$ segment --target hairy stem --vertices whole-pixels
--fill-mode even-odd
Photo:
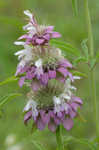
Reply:
[[[62,127],[58,126],[56,132],[56,134],[57,146],[58,147],[57,150],[63,150],[63,146],[61,134],[61,128]]]
[[[91,58],[94,58],[94,44],[93,40],[92,27],[91,22],[90,13],[88,5],[88,0],[84,0],[85,13],[87,26],[88,34],[89,49],[89,53]],[[94,73],[95,74],[94,69],[93,68],[90,72],[90,78],[91,88],[91,92],[92,96],[91,94],[92,97],[94,110],[94,114],[96,126],[96,135],[99,136],[99,131],[98,122],[98,118],[97,105],[96,96],[96,92],[95,77]]]

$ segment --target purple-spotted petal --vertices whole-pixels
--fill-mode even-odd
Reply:
[[[72,68],[72,65],[68,60],[64,59],[60,61],[59,64],[61,67],[67,67]]]
[[[41,117],[38,117],[36,121],[37,127],[39,130],[43,130],[45,128],[46,124],[42,121]]]
[[[59,125],[61,123],[61,119],[56,116],[55,115],[54,120],[56,125]]]
[[[33,91],[36,91],[34,92],[38,91],[38,90],[41,86],[41,84],[37,81],[32,81],[31,87]]]
[[[52,32],[54,28],[54,26],[48,26],[46,29],[46,33],[52,33]]]
[[[36,41],[37,44],[40,45],[44,43],[44,39],[41,39],[37,38]]]
[[[59,73],[60,72],[65,78],[68,74],[68,70],[63,67],[61,67],[57,69]]]
[[[48,78],[49,80],[48,73],[43,73],[45,74],[41,75],[41,82],[43,85],[47,85],[48,83]]]
[[[23,74],[21,73],[27,72],[30,67],[26,66],[22,67],[23,66],[18,66],[17,69],[15,76],[19,75],[17,74]]]
[[[48,113],[52,119],[53,117],[54,119],[55,115],[53,111],[49,111]]]
[[[24,83],[26,77],[24,76],[25,77],[21,77],[19,81],[19,86],[22,87]]]
[[[77,111],[78,107],[80,107],[80,104],[74,103],[74,101],[71,105],[72,109],[75,111]]]
[[[70,130],[73,126],[73,120],[71,118],[67,118],[63,120],[63,125],[65,129]]]
[[[62,112],[58,112],[57,115],[60,119],[62,116]]]
[[[18,38],[18,40],[27,39],[28,37],[28,35],[26,34],[24,35],[22,35],[22,36]]]
[[[30,111],[26,113],[24,117],[24,122],[25,124],[31,119],[32,115],[32,111]]]
[[[71,109],[69,112],[70,117],[72,118],[76,117],[77,113]]]
[[[49,70],[48,75],[49,75],[49,79],[52,79],[56,78],[56,71],[52,70]]]
[[[68,75],[72,82],[74,81],[73,75],[69,72],[68,71]]]
[[[44,68],[40,67],[35,69],[35,73],[34,73],[39,81],[40,78],[42,74],[43,76],[43,69]]]
[[[61,34],[57,32],[53,32],[51,35],[52,38],[60,38],[61,36]]]
[[[50,40],[50,34],[47,34],[43,35],[43,38],[48,41]]]
[[[42,110],[41,109],[40,113],[42,121],[46,124],[48,124],[48,123],[50,120],[50,115],[44,111]]]
[[[71,98],[75,101],[73,102],[76,102],[82,105],[83,104],[82,100],[78,97],[74,96]]]
[[[63,77],[57,77],[56,79],[61,82],[64,83],[66,79]]]
[[[52,122],[51,120],[48,124],[48,127],[50,131],[55,132],[57,127],[57,126],[54,121],[53,119]]]
[[[26,77],[27,79],[32,80],[35,76],[35,74],[30,72],[27,72]]]

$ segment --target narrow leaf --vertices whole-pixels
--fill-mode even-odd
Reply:
[[[78,4],[77,0],[72,0],[72,6],[74,14],[76,17],[78,14],[78,6],[77,2]]]
[[[89,150],[96,150],[97,148],[96,149],[96,144],[93,143],[87,139],[82,139],[78,138],[80,139],[70,136],[68,137],[64,137],[65,141],[64,139],[64,144],[66,144],[66,145],[70,143],[72,142],[70,141],[76,142],[80,144],[82,144],[87,146],[91,149]]]
[[[73,64],[76,65],[80,63],[81,62],[85,62],[86,64],[87,60],[85,57],[80,57],[82,56],[79,57],[73,61]]]
[[[92,70],[96,64],[96,58],[91,58],[90,63],[90,70]]]
[[[82,50],[84,54],[85,58],[86,56],[87,62],[89,57],[88,51],[88,48],[86,42],[87,44],[88,39],[84,39],[81,44]]]
[[[46,150],[43,145],[33,140],[32,142],[37,149],[40,150]]]
[[[0,81],[0,86],[7,84],[11,82],[13,82],[19,79],[18,78],[18,77],[13,76],[11,77],[10,77],[5,80],[1,82]]]
[[[73,69],[72,74],[75,76],[87,77],[85,78],[89,77],[84,73],[78,71],[74,71]]]
[[[12,93],[14,94],[9,94],[9,95],[1,99],[3,100],[0,100],[0,109],[6,104],[12,100],[13,99],[17,97],[17,96],[21,96],[21,94],[19,93]]]
[[[96,54],[96,59],[98,63],[99,61],[99,49],[98,52]]]
[[[55,40],[51,40],[51,44],[56,46],[61,49],[66,53],[66,52],[75,56],[80,56],[80,51],[72,46],[71,44],[64,42]]]

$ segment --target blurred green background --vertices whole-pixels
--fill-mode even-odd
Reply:
[[[77,17],[73,16],[71,0],[12,0],[0,0],[0,81],[1,81],[8,77],[12,76],[15,72],[18,61],[14,54],[18,50],[20,50],[20,47],[14,46],[13,42],[23,33],[22,29],[22,25],[26,24],[25,17],[23,14],[23,10],[27,10],[28,9],[34,12],[40,22],[46,24],[55,25],[55,30],[59,31],[62,35],[62,39],[72,44],[81,50],[81,41],[86,38],[87,38],[87,34],[85,22],[83,3],[83,0],[78,0],[79,6],[79,13]],[[0,119],[0,150],[36,150],[37,149],[33,143],[34,140],[40,142],[48,150],[52,150],[56,149],[56,143],[55,134],[50,132],[47,128],[42,132],[38,131],[31,135],[31,125],[27,126],[28,127],[24,126],[23,119],[22,111],[25,104],[26,103],[25,94],[27,90],[26,88],[20,89],[18,86],[17,82],[16,82],[0,87],[0,97],[11,93],[19,92],[24,95],[15,99],[8,104],[3,108],[3,115]],[[75,124],[73,129],[69,132],[63,130],[63,135],[70,136],[74,136],[80,138],[84,138],[93,139],[95,136],[95,126],[93,110],[93,103],[90,97],[90,89],[89,82],[90,82],[89,77],[84,79],[83,77],[81,81],[77,81],[77,85],[78,89],[77,93],[83,100],[84,104],[81,112],[87,122],[83,122],[78,119],[75,120]],[[99,35],[99,28],[98,30],[99,22],[99,0],[90,0],[89,3],[91,13],[93,28],[94,39],[95,47],[95,51],[97,51],[99,47],[99,41],[98,43]],[[68,145],[68,150],[89,150],[86,146],[82,145],[73,142]],[[99,98],[99,71],[98,69],[99,65],[97,65],[95,71],[95,76],[97,92],[97,101]],[[82,63],[78,65],[79,70],[88,74],[88,70],[87,65],[83,65]],[[13,143],[11,145],[11,138]],[[16,149],[15,148],[16,145]]]

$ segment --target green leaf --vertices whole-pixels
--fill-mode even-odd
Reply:
[[[13,99],[17,97],[17,96],[21,96],[21,94],[19,93],[12,93],[14,94],[10,94],[8,95],[3,97],[0,101],[0,109],[6,104],[9,102]]]
[[[34,140],[32,142],[37,149],[40,150],[46,150],[43,145],[39,143]]]
[[[89,77],[84,73],[78,71],[74,71],[73,69],[72,74],[75,76],[87,77],[85,78]]]
[[[86,44],[88,40],[89,39],[84,39],[81,44],[82,49],[85,57],[86,57],[86,58],[88,62],[89,57],[87,44]]]
[[[92,70],[96,64],[96,58],[91,58],[90,63],[90,70]]]
[[[78,14],[78,3],[77,5],[78,1],[79,0],[72,0],[72,6],[74,14],[76,17]]]
[[[99,49],[98,52],[96,54],[96,59],[98,63],[99,61]]]
[[[85,62],[86,64],[86,60],[87,61],[85,57],[79,56],[81,57],[79,57],[73,61],[73,64],[76,65],[81,62]]]
[[[19,79],[18,78],[18,77],[13,76],[11,77],[10,77],[5,80],[1,82],[0,81],[0,86],[7,84],[11,82],[13,82]]]
[[[71,44],[64,42],[55,40],[51,40],[50,42],[51,44],[56,46],[61,49],[66,53],[72,54],[72,55],[76,56],[80,56],[80,51],[72,46]]]
[[[93,143],[87,139],[79,138],[80,139],[70,136],[68,137],[66,137],[62,138],[66,140],[64,140],[64,144],[66,144],[66,145],[70,143],[72,142],[70,141],[76,142],[80,144],[82,144],[87,146],[91,149],[89,150],[96,150],[97,149],[96,144],[97,143]]]

